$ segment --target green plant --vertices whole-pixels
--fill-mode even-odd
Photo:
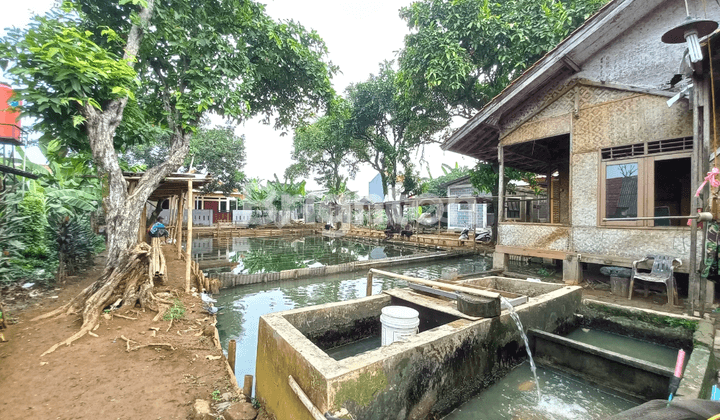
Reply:
[[[222,399],[221,394],[219,390],[214,390],[211,394],[211,398],[215,401],[219,401]]]
[[[253,397],[252,399],[251,397],[251,403],[254,409],[259,409],[261,405],[259,400],[258,399]]]
[[[172,320],[178,320],[183,318],[185,314],[186,309],[183,303],[179,299],[174,299],[173,305],[164,313],[163,319],[167,321]]]
[[[537,270],[537,274],[543,277],[548,277],[554,274],[554,271],[542,267]]]

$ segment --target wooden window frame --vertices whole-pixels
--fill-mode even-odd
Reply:
[[[638,217],[646,217],[654,215],[654,205],[655,175],[655,161],[689,158],[693,161],[692,150],[672,153],[662,153],[625,158],[602,160],[602,154],[598,154],[601,160],[598,173],[599,185],[598,208],[598,227],[656,227],[654,220],[623,221],[622,219],[603,221],[606,217],[606,175],[608,166],[632,163],[638,163],[638,192],[637,197]],[[658,228],[667,228],[666,225]],[[670,226],[676,229],[677,226]]]

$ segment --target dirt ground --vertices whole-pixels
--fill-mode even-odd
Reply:
[[[168,267],[165,284],[156,285],[155,292],[180,299],[186,308],[185,318],[172,323],[162,320],[153,323],[154,312],[137,309],[124,314],[133,320],[110,315],[103,316],[94,336],[85,336],[68,347],[61,347],[51,354],[41,357],[42,353],[78,330],[81,324],[79,316],[64,317],[34,322],[29,320],[67,302],[100,275],[104,262],[101,257],[97,259],[96,266],[53,289],[3,293],[3,300],[12,323],[3,333],[7,342],[0,343],[0,419],[187,419],[197,398],[219,403],[222,399],[238,401],[237,394],[229,394],[233,389],[222,352],[214,343],[214,318],[202,309],[200,298],[183,294],[185,266],[171,246],[164,246]],[[131,340],[129,353],[123,336]],[[166,346],[139,346],[159,343],[170,344]]]

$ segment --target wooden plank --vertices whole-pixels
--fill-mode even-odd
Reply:
[[[193,220],[192,209],[194,208],[193,201],[193,181],[188,179],[187,204],[188,213],[187,222],[187,229],[186,250],[187,256],[185,278],[185,292],[190,293],[191,272],[192,254],[192,234]]]
[[[497,245],[495,248],[495,252],[513,255],[530,256],[544,258],[561,259],[565,259],[568,254],[566,251],[548,250],[533,248],[514,247]]]

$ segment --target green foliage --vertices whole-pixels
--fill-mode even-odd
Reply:
[[[0,284],[5,283],[9,283],[15,281],[24,274],[23,270],[15,262],[23,259],[23,255],[26,248],[23,231],[24,225],[29,220],[29,216],[23,216],[17,211],[17,207],[20,203],[22,199],[22,194],[14,192],[5,192],[0,198]]]
[[[206,192],[214,192],[218,191],[228,195],[237,190],[241,189],[246,180],[242,169],[246,162],[244,136],[237,136],[233,125],[228,124],[224,126],[209,127],[205,126],[198,129],[191,137],[188,155],[184,159],[183,166],[189,170],[191,165],[195,169],[212,175],[212,182],[203,186],[202,190]],[[144,169],[160,165],[168,159],[171,147],[171,138],[167,135],[162,135],[150,143],[134,145],[126,149],[122,155],[122,160],[128,168],[139,167]]]
[[[495,196],[497,193],[497,187],[499,180],[499,170],[498,166],[479,162],[474,169],[470,171],[470,179],[471,183],[478,191],[490,193]],[[521,171],[509,167],[505,167],[504,182],[505,180],[505,192],[513,195],[516,191],[516,184],[510,181],[522,181],[528,183],[529,186],[535,190],[537,195],[539,186],[534,173]]]
[[[245,181],[245,175],[242,171],[246,161],[244,137],[235,135],[234,126],[228,124],[222,127],[206,128],[199,129],[193,136],[190,143],[190,151],[183,165],[189,168],[191,159],[194,161],[194,167],[199,170],[211,174],[214,179],[202,189],[207,192],[221,191],[227,195],[241,188]]]
[[[432,178],[425,183],[425,192],[438,197],[445,197],[447,194],[447,189],[446,184],[455,180],[461,178],[470,174],[470,170],[466,167],[460,167],[456,161],[454,168],[444,163],[442,167],[443,174],[435,178]]]
[[[300,176],[308,177],[311,173],[317,174],[315,181],[329,190],[329,194],[340,195],[345,192],[348,176],[353,179],[358,169],[358,159],[352,154],[353,146],[353,140],[349,128],[351,114],[349,104],[341,98],[337,98],[332,104],[326,115],[317,119],[314,123],[301,126],[296,129],[293,144],[292,159],[296,162],[286,170],[285,177],[291,179]]]
[[[178,299],[174,299],[173,304],[165,313],[162,318],[167,321],[174,320],[178,320],[184,318],[186,310],[185,305]]]
[[[211,394],[211,398],[215,401],[217,402],[222,400],[222,398],[220,390],[214,390]]]
[[[503,1],[471,0],[438,1],[430,0],[419,0],[401,9],[400,15],[407,23],[411,33],[405,37],[405,46],[400,55],[400,81],[410,95],[441,103],[451,108],[454,114],[469,118],[532,64],[555,46],[608,0],[507,0]]]
[[[132,22],[138,22],[136,2],[117,3],[93,0],[78,0],[65,3],[73,10],[55,10],[47,16],[35,18],[26,30],[12,29],[0,44],[0,59],[10,64],[8,73],[21,88],[17,90],[25,101],[24,111],[39,118],[39,129],[49,138],[61,138],[72,150],[89,150],[85,128],[87,116],[82,113],[81,105],[89,104],[99,108],[112,99],[129,98],[115,142],[115,147],[150,141],[162,133],[165,127],[177,127],[187,132],[194,130],[207,110],[237,119],[259,114],[277,115],[276,126],[287,127],[305,119],[333,96],[330,78],[337,69],[325,62],[326,48],[321,38],[295,22],[275,22],[265,14],[264,5],[251,1],[206,1],[200,9],[190,0],[155,2],[151,17],[152,31],[145,31],[137,57],[123,59],[126,38]]]
[[[27,221],[22,226],[23,240],[26,245],[24,256],[34,258],[43,258],[47,256],[48,252],[46,230],[48,226],[48,221],[46,213],[45,198],[41,191],[29,191],[24,196],[18,207],[19,213],[23,216],[27,217]]]
[[[383,62],[377,75],[373,75],[365,82],[355,84],[348,87],[348,99],[352,107],[350,130],[354,139],[353,147],[355,155],[359,161],[366,163],[381,174],[384,194],[388,194],[389,188],[394,194],[398,176],[402,174],[406,165],[411,161],[412,154],[424,145],[437,142],[431,135],[449,125],[449,118],[444,107],[435,107],[430,104],[420,103],[418,98],[407,96],[403,90],[392,62]]]

